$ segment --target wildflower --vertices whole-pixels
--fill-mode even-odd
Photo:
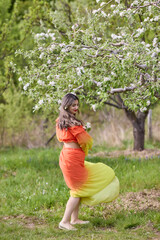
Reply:
[[[18,80],[19,82],[22,81],[22,77],[19,77]]]
[[[50,58],[47,62],[49,65],[51,62]]]

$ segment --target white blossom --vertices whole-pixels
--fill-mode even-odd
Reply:
[[[26,91],[30,84],[28,82],[27,84],[23,86],[23,89]]]
[[[139,1],[135,0],[137,1],[135,1],[130,5],[133,6],[140,4],[139,3]]]
[[[53,51],[55,49],[56,45],[52,44],[51,44],[49,48],[50,51]]]
[[[94,112],[95,110],[96,112],[96,104],[95,104],[91,105],[91,106]]]
[[[101,0],[96,0],[97,3],[101,2],[99,1]]]
[[[44,86],[45,83],[43,82],[45,81],[39,80],[36,82],[40,85]]]
[[[122,17],[125,15],[125,11],[122,11],[118,14]]]
[[[155,47],[156,47],[158,39],[159,38],[154,38],[152,43],[154,48]]]
[[[149,13],[150,11],[151,13],[152,8],[150,5],[148,8]]]
[[[65,46],[65,43],[62,43],[58,45],[61,47]]]
[[[139,37],[145,30],[144,28],[139,28],[135,31],[139,32],[135,35],[135,37]]]
[[[51,62],[50,58],[47,62],[49,65]]]
[[[90,129],[91,127],[91,123],[89,122],[87,122],[85,126],[86,126],[86,129]]]
[[[43,58],[44,54],[45,53],[41,53],[39,57],[41,60]]]
[[[97,41],[101,41],[102,38],[101,37],[97,37],[96,41],[97,39]]]
[[[39,33],[34,36],[36,40],[37,39],[44,40],[50,36],[46,33]]]
[[[144,107],[140,108],[141,113],[142,112],[144,112],[148,109],[145,107]]]
[[[55,75],[55,79],[59,79],[60,76],[59,75]]]
[[[111,9],[112,8],[116,7],[116,5],[111,5]]]
[[[18,80],[19,82],[22,81],[22,77],[19,77]]]
[[[148,49],[151,45],[150,44],[146,44],[146,46]]]
[[[56,34],[54,33],[50,33],[49,35],[52,39],[53,41],[56,40],[56,39],[54,35]]]
[[[119,12],[119,10],[117,9],[113,11],[113,14],[115,14]]]
[[[117,76],[116,73],[112,72],[111,73],[112,76]]]
[[[64,47],[61,51],[61,52],[65,52],[64,53],[68,51],[67,47],[66,50]]]
[[[34,108],[35,111],[39,109],[39,106],[37,105],[35,105]]]
[[[77,67],[76,69],[78,77],[79,76],[81,76],[81,74],[85,72],[83,67]]]
[[[45,194],[45,190],[43,190],[42,194],[44,195]]]
[[[149,19],[149,17],[148,17],[144,19],[144,22],[147,22]]]
[[[104,11],[101,11],[101,13],[103,16],[104,17],[108,16],[107,15]]]
[[[99,88],[102,84],[101,82],[100,82],[98,82],[96,83]]]
[[[150,105],[150,101],[148,100],[147,102],[147,106],[149,106]]]
[[[77,23],[75,24],[71,27],[73,31],[74,30],[77,28],[78,28],[78,24]]]
[[[104,82],[109,81],[110,81],[110,77],[104,77]]]
[[[58,99],[58,104],[60,105],[62,101],[63,100]]]
[[[55,82],[54,81],[50,81],[49,84],[51,86],[55,86]]]
[[[103,2],[100,4],[101,7],[107,3]]]
[[[115,0],[115,2],[120,3],[120,0]]]
[[[121,39],[122,37],[123,36],[119,36],[115,34],[111,34],[112,39]]]
[[[160,18],[159,16],[156,16],[154,19],[154,21],[158,21]]]
[[[38,105],[42,105],[44,102],[42,98],[41,101],[40,99],[38,103],[40,104]]]
[[[97,10],[93,10],[92,13],[95,14],[99,11]]]
[[[151,56],[151,58],[153,58],[157,56],[157,53],[155,52],[153,52]]]

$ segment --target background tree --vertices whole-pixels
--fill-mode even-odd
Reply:
[[[56,108],[65,92],[76,92],[94,110],[98,109],[106,103],[123,109],[133,125],[134,140],[134,150],[144,150],[144,125],[149,107],[157,102],[159,97],[158,93],[160,89],[159,62],[159,33],[160,27],[158,23],[159,19],[159,1],[135,1],[130,4],[125,1],[126,4],[115,1],[103,2],[97,0],[98,5],[97,9],[90,10],[86,9],[82,9],[72,12],[68,15],[58,15],[58,10],[49,12],[56,29],[43,27],[42,31],[35,35],[35,46],[34,50],[25,52],[20,49],[17,53],[22,55],[28,64],[23,71],[19,72],[19,80],[23,86],[23,90],[33,98],[37,103],[34,108],[36,110],[40,108]]]

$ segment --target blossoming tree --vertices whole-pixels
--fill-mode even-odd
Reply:
[[[22,85],[23,91],[33,98],[36,102],[34,110],[41,108],[47,108],[56,109],[63,95],[68,92],[76,93],[84,101],[95,111],[105,104],[107,104],[124,110],[133,125],[134,145],[135,150],[144,150],[144,129],[145,121],[149,108],[157,102],[159,98],[160,83],[159,38],[160,26],[158,22],[160,18],[160,1],[143,1],[135,0],[130,5],[127,1],[113,0],[106,2],[97,0],[97,8],[90,10],[84,9],[83,13],[77,10],[73,15],[74,23],[72,26],[66,22],[57,17],[57,11],[51,12],[50,15],[56,28],[54,29],[48,29],[44,27],[42,32],[34,35],[35,43],[35,48],[30,51],[17,50],[17,54],[22,54],[27,63],[24,69],[18,71],[19,77],[19,81]],[[59,30],[63,24],[63,30]]]

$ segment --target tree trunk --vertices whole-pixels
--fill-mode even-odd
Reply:
[[[133,150],[140,151],[144,150],[144,146],[145,132],[145,120],[148,114],[148,111],[142,112],[141,113],[139,109],[137,112],[135,112],[130,110],[125,106],[123,101],[120,95],[119,93],[117,96],[116,95],[118,101],[121,106],[122,109],[124,110],[127,117],[131,122],[133,127],[133,129],[134,145]]]
[[[144,128],[145,123],[145,119],[143,118],[139,120],[132,124],[133,125],[133,129],[134,143],[134,148],[132,149],[139,151],[140,151],[144,150],[144,146],[145,130],[145,126]]]
[[[150,141],[152,138],[152,111],[150,108],[148,115],[148,137]]]
[[[144,150],[144,146],[145,132],[145,120],[147,116],[148,112],[147,111],[143,113],[139,111],[136,113],[127,109],[125,109],[125,111],[126,115],[131,122],[133,127],[133,130],[134,144],[133,150],[140,151]]]

